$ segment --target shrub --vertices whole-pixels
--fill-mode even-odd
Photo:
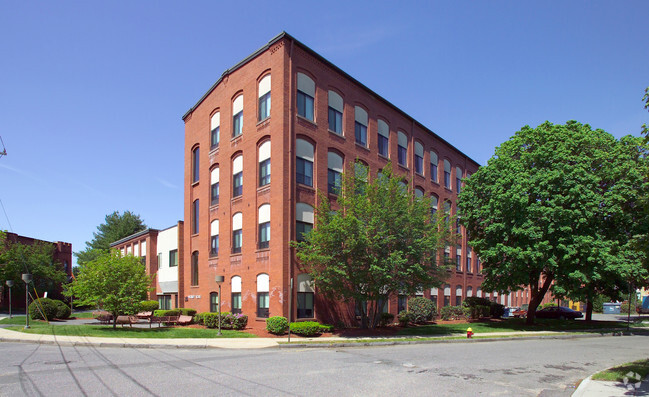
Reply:
[[[411,314],[411,322],[418,324],[422,324],[431,320],[437,315],[436,309],[432,301],[428,299],[421,297],[416,297],[409,300],[408,303],[408,310]]]
[[[406,310],[404,310],[398,313],[398,320],[401,326],[406,326],[411,322],[412,316],[410,312]]]
[[[500,318],[504,315],[505,311],[505,306],[501,304],[499,304],[495,302],[491,302],[490,309],[490,314],[492,318]]]
[[[157,317],[170,316],[179,316],[180,314],[180,310],[178,309],[173,309],[169,310],[155,310],[153,314],[153,315]]]
[[[141,311],[144,312],[153,312],[159,309],[159,305],[158,301],[152,300],[146,300],[148,301],[143,301],[140,303]]]
[[[64,302],[59,300],[55,300],[52,302],[54,302],[56,309],[56,313],[55,318],[60,319],[67,319],[70,317],[71,313],[71,308]]]
[[[201,314],[202,324],[203,324],[208,328],[218,328],[219,322],[219,320],[218,313],[217,313],[206,312]]]
[[[634,304],[630,304],[628,303],[630,302],[626,301],[622,303],[620,307],[620,313],[627,314],[630,312],[633,314],[636,310],[636,308]]]
[[[248,316],[244,314],[233,314],[229,312],[221,312],[221,329],[229,329],[240,330],[246,327],[248,320]],[[196,323],[202,324],[209,328],[218,328],[219,324],[219,313],[209,312],[205,312],[196,315],[194,318]]]
[[[290,324],[290,328],[291,332],[304,336],[309,336],[320,335],[322,332],[321,326],[318,322],[312,321],[306,321],[302,322],[295,322]]]
[[[379,326],[386,326],[390,324],[394,321],[394,317],[396,317],[391,313],[381,313],[379,322]]]
[[[484,305],[476,305],[478,306],[463,307],[463,313],[467,318],[474,319],[479,319],[485,317],[490,317],[490,306]]]
[[[322,332],[333,332],[335,328],[333,325],[325,324],[320,324],[321,333]]]
[[[181,315],[185,315],[192,316],[196,315],[197,311],[195,309],[189,308],[180,308],[176,310],[179,310]]]
[[[442,320],[451,320],[460,319],[464,318],[464,312],[462,307],[460,306],[446,306],[441,309],[440,314]]]
[[[59,304],[55,302],[60,302],[60,304],[65,305],[65,303],[47,298],[39,298],[38,300],[33,302],[29,304],[28,309],[29,314],[31,319],[51,320],[58,317],[59,311]],[[63,318],[68,318],[70,314],[69,311],[69,306],[67,316]],[[44,319],[43,314],[45,317]]]
[[[537,310],[539,310],[543,309],[547,307],[552,307],[557,306],[555,302],[547,302],[549,303],[542,304],[537,307]]]
[[[266,319],[266,330],[273,334],[281,335],[286,333],[288,329],[288,321],[285,317],[279,316],[274,316]]]

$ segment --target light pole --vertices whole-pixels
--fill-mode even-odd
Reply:
[[[11,300],[12,298],[11,293],[11,289],[14,284],[13,280],[6,280],[6,284],[9,289],[9,317],[12,318],[12,307]]]
[[[219,323],[218,334],[216,335],[222,336],[221,329],[221,285],[224,281],[224,276],[218,275],[216,277],[215,275],[215,280],[218,285],[219,289],[218,297],[219,319]]]
[[[25,298],[26,322],[25,329],[29,329],[29,314],[28,310],[29,300],[29,284],[32,280],[32,274],[27,273],[23,273],[25,274],[22,274],[22,279],[25,283],[25,287],[26,291],[25,294]]]

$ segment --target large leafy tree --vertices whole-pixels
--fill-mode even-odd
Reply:
[[[97,227],[97,232],[93,232],[93,240],[86,242],[86,248],[82,251],[75,253],[79,265],[89,262],[97,258],[102,254],[108,252],[111,243],[118,240],[145,229],[147,227],[139,216],[129,211],[125,211],[122,215],[118,210],[105,216],[105,222],[101,224]]]
[[[320,194],[320,204],[316,209],[316,227],[307,234],[304,241],[296,244],[297,257],[310,273],[318,292],[331,299],[353,302],[361,316],[362,327],[373,327],[377,325],[381,310],[389,295],[398,293],[413,294],[425,288],[440,286],[446,275],[446,266],[438,262],[439,252],[448,244],[451,237],[448,225],[442,225],[440,217],[431,217],[430,199],[413,197],[400,177],[393,175],[391,165],[386,166],[379,177],[367,183],[367,169],[357,163],[352,172],[345,172],[342,177],[342,185],[334,208],[324,194]]]
[[[8,241],[6,233],[0,230],[0,280],[14,280],[14,285],[13,290],[17,293],[24,288],[24,284],[21,278],[22,273],[31,273],[33,276],[33,285],[39,294],[46,292],[51,296],[60,294],[60,287],[63,282],[67,281],[67,276],[63,269],[64,265],[58,262],[53,262],[54,246],[50,243],[40,241],[36,241],[32,244],[23,244],[19,242]]]
[[[146,299],[152,282],[151,277],[147,275],[145,267],[138,258],[130,255],[122,256],[114,250],[102,254],[92,261],[80,265],[80,271],[73,283],[67,285],[66,294],[76,296],[78,304],[101,308],[113,314],[113,327],[116,327],[117,316],[125,314],[129,315],[137,313],[140,308],[140,302]]]
[[[631,254],[629,247],[639,214],[633,210],[639,189],[646,189],[646,182],[641,176],[646,163],[641,140],[627,136],[619,141],[603,130],[592,130],[590,126],[571,121],[564,125],[554,125],[547,122],[535,128],[525,127],[496,149],[495,155],[467,181],[458,201],[459,215],[469,234],[469,243],[484,263],[485,289],[494,289],[502,292],[530,285],[531,293],[527,322],[533,323],[536,309],[554,282],[558,295],[590,299],[597,293],[610,293],[625,288],[628,282],[621,279],[632,277],[642,278],[646,271],[637,257]]]

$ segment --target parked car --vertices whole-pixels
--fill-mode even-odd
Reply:
[[[536,318],[565,319],[571,319],[582,318],[583,316],[582,312],[573,310],[567,307],[554,306],[550,306],[540,310],[535,313]]]
[[[527,314],[528,304],[524,304],[519,308],[515,308],[517,309],[512,312],[511,311],[511,316],[515,317],[516,318],[525,318]]]

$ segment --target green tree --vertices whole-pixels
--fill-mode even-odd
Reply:
[[[334,212],[325,194],[319,193],[320,204],[316,209],[316,227],[305,236],[305,241],[295,244],[299,261],[306,266],[319,293],[330,299],[353,302],[361,316],[361,327],[374,327],[379,323],[381,308],[391,294],[401,293],[412,294],[425,288],[440,286],[447,275],[447,267],[438,261],[439,254],[446,245],[452,245],[450,225],[443,225],[441,215],[432,219],[431,214],[431,204],[428,198],[414,198],[403,183],[403,179],[392,174],[392,168],[389,163],[383,170],[383,174],[371,181],[367,182],[367,169],[356,163],[352,170],[343,174],[342,183]]]
[[[619,141],[604,131],[570,120],[566,125],[554,125],[547,122],[535,128],[525,126],[509,140],[496,149],[495,155],[467,181],[458,201],[459,215],[469,234],[469,242],[484,264],[485,281],[483,289],[503,292],[530,285],[531,295],[527,323],[533,323],[536,309],[553,283],[557,295],[592,300],[597,293],[612,295],[614,291],[627,289],[625,278],[642,278],[647,271],[630,248],[630,238],[635,234],[638,211],[632,211],[639,189],[646,189],[646,184],[640,175],[646,167],[645,152],[639,139],[628,136]]]
[[[24,244],[17,242],[8,241],[6,232],[0,231],[0,280],[14,280],[13,293],[18,294],[25,287],[21,277],[23,273],[31,273],[33,276],[33,285],[40,294],[47,292],[50,297],[60,295],[60,290],[61,284],[67,281],[67,276],[63,269],[64,265],[58,262],[53,262],[54,246],[50,243],[40,241],[36,241],[32,244]]]
[[[93,233],[93,239],[86,243],[86,248],[82,251],[75,253],[79,265],[89,262],[97,258],[104,253],[109,252],[110,244],[130,235],[143,230],[147,227],[139,216],[129,211],[125,211],[122,215],[118,210],[105,216],[105,222],[101,224],[97,227],[97,232]]]
[[[122,257],[117,251],[113,250],[102,254],[97,258],[80,266],[79,274],[74,281],[66,286],[66,296],[74,295],[77,299],[79,304],[100,308],[109,312],[113,315],[113,327],[116,327],[117,316],[126,314],[131,315],[137,313],[140,308],[140,302],[146,299],[153,279],[146,274],[145,266],[141,262],[139,258],[128,255]]]
[[[645,94],[643,98],[644,106],[645,109],[649,111],[649,88],[648,86],[645,90]],[[641,128],[641,131],[644,136],[645,134],[645,140],[649,141],[649,128],[647,124],[643,124]]]

